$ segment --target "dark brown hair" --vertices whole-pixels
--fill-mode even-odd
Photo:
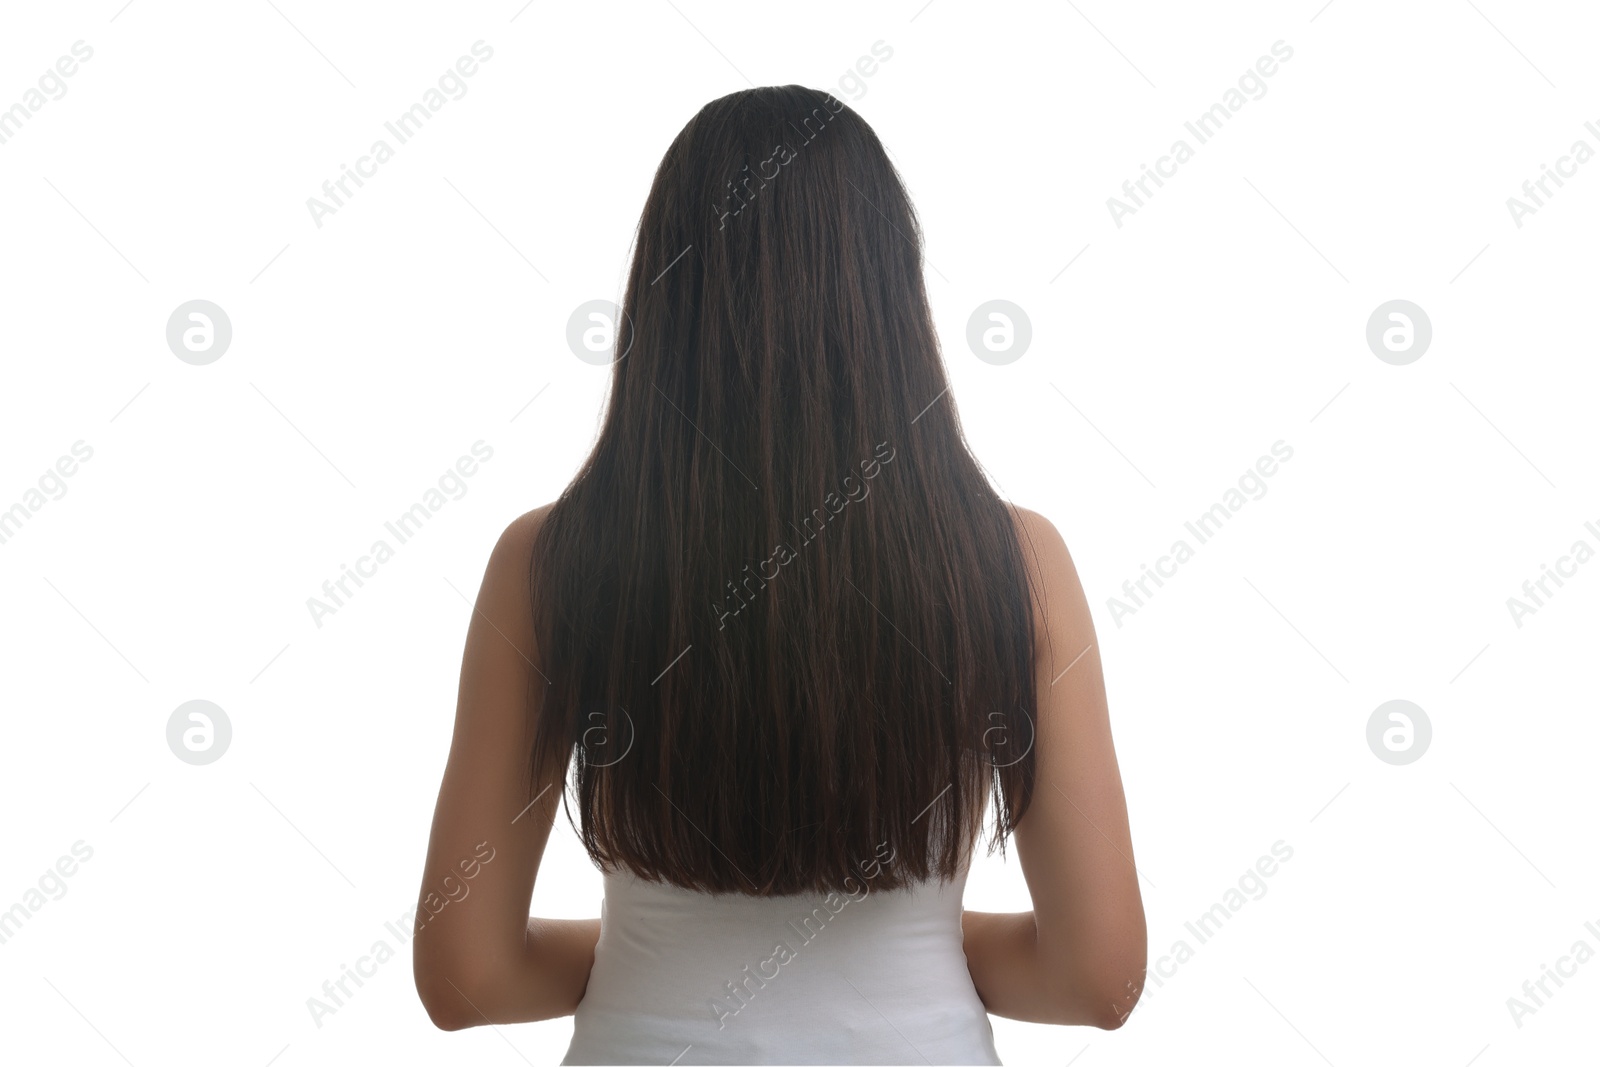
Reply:
[[[966,447],[950,397],[921,274],[921,231],[902,182],[868,123],[832,96],[796,85],[740,91],[707,104],[676,137],[658,168],[637,230],[607,411],[593,454],[548,513],[535,541],[531,576],[543,707],[532,742],[533,786],[561,779],[571,764],[580,838],[598,865],[693,889],[761,895],[847,889],[867,871],[879,890],[957,873],[977,837],[991,789],[998,846],[1025,811],[1033,788],[1033,613],[1016,523]]]

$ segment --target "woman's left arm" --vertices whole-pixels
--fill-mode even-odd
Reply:
[[[528,918],[534,884],[564,786],[557,780],[527,786],[532,730],[542,709],[539,695],[545,683],[537,665],[529,587],[531,548],[545,508],[521,516],[504,532],[492,553],[467,632],[453,738],[434,817],[413,940],[413,970],[418,993],[432,1021],[443,1029],[540,1020],[571,1014],[583,997],[599,932],[599,920],[549,920]]]

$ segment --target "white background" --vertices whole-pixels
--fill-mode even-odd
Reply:
[[[592,442],[608,374],[567,351],[565,321],[580,302],[618,297],[632,231],[660,153],[702,103],[748,85],[797,82],[837,91],[874,125],[905,176],[926,228],[929,283],[958,405],[975,450],[1006,494],[1062,529],[1095,607],[1156,963],[1183,939],[1194,951],[1116,1033],[994,1022],[1000,1052],[1011,1063],[1492,1064],[1593,1058],[1600,961],[1587,963],[1518,1027],[1505,1002],[1597,925],[1594,651],[1600,562],[1590,562],[1517,627],[1505,602],[1580,539],[1599,549],[1593,316],[1600,161],[1588,163],[1519,228],[1505,202],[1600,120],[1588,5],[1353,0],[1185,5],[904,3],[769,5],[657,0],[622,5],[100,1],[0,11],[0,107],[10,107],[79,39],[94,55],[0,150],[4,388],[0,401],[0,509],[12,506],[80,439],[94,454],[0,549],[6,685],[0,910],[21,902],[77,840],[94,852],[0,949],[1,1055],[15,1063],[554,1063],[571,1021],[441,1034],[422,1013],[403,950],[319,1027],[306,1005],[412,906],[450,727],[461,643],[488,549],[511,518],[556,496]],[[1295,453],[1216,537],[1120,627],[1105,604],[1280,439]],[[305,206],[480,39],[495,52],[454,100],[319,229]],[[494,458],[321,628],[305,606],[480,439]],[[1294,56],[1140,211],[1115,226],[1105,201],[1161,154],[1280,39]],[[595,916],[600,881],[560,822],[533,903],[545,916]],[[219,762],[190,767],[166,747],[167,717],[191,698],[223,706],[234,736]],[[165,344],[167,316],[197,297],[226,309],[234,340],[210,366],[181,363]],[[964,343],[968,315],[996,297],[1026,309],[1034,340],[1014,364],[982,363]],[[1422,359],[1394,367],[1366,347],[1368,315],[1396,297],[1425,308],[1435,335]],[[1367,748],[1368,716],[1396,697],[1426,709],[1434,740],[1418,762],[1391,767]],[[1204,945],[1186,929],[1281,839],[1294,856]],[[973,873],[969,908],[1026,909],[1020,872],[996,858]],[[880,40],[894,53],[859,84],[839,81]]]

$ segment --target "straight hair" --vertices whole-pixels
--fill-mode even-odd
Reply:
[[[968,450],[951,399],[923,281],[920,227],[901,179],[869,124],[831,95],[793,85],[736,92],[707,104],[673,140],[656,172],[638,228],[620,317],[608,404],[594,449],[539,527],[530,564],[541,708],[531,740],[531,789],[560,781],[581,842],[598,867],[695,890],[761,896],[842,890],[866,877],[884,890],[963,872],[994,797],[993,851],[1027,810],[1034,783],[1034,618],[1017,523]]]

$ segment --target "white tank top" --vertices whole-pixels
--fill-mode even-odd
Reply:
[[[600,934],[587,990],[575,1014],[574,1035],[562,1064],[998,1064],[990,1023],[968,973],[960,928],[965,869],[956,880],[894,891],[878,890],[866,879],[853,892],[758,898],[736,894],[714,895],[643,881],[626,872],[606,874]]]

